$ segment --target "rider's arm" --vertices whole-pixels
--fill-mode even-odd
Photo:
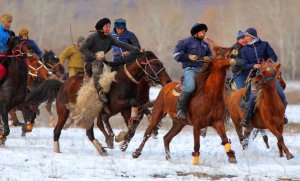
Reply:
[[[130,44],[139,48],[141,48],[140,44],[137,38],[134,33],[130,32],[130,35],[129,40]]]
[[[134,46],[124,42],[119,41],[110,36],[111,41],[112,45],[119,47],[133,53],[137,53],[140,52],[140,48]]]
[[[173,54],[173,58],[178,62],[189,61],[188,55],[190,54],[186,53],[186,46],[184,41],[183,40],[179,40],[175,47]]]
[[[266,50],[267,53],[269,58],[270,58],[274,61],[277,62],[278,59],[276,54],[272,47],[270,46],[268,42],[267,41]]]
[[[85,62],[89,63],[93,61],[95,58],[95,54],[91,52],[89,48],[93,46],[94,44],[94,42],[95,34],[91,34],[87,39],[83,41],[82,45],[80,47],[80,51],[84,56]]]

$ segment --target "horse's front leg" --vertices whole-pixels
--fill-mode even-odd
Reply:
[[[194,143],[194,152],[192,153],[193,159],[193,165],[198,165],[199,163],[199,159],[200,151],[199,153],[200,147],[200,129],[199,124],[195,123],[197,124],[193,125],[193,129]]]
[[[108,148],[113,149],[114,149],[114,142],[113,137],[114,139],[114,134],[113,132],[107,133],[107,131],[105,130],[103,122],[105,122],[109,124],[107,125],[105,126],[109,126],[111,130],[112,131],[111,127],[109,123],[109,122],[108,121],[109,117],[105,115],[102,115],[100,112],[99,115],[97,117],[97,126],[103,134],[105,138],[106,143]]]
[[[12,120],[12,125],[17,126],[22,126],[23,124],[21,122],[20,123],[16,114],[16,110],[17,112],[16,108],[13,109],[9,111],[11,122]]]
[[[31,132],[33,128],[32,118],[34,117],[34,113],[33,113],[26,111],[22,111],[23,116],[24,120],[24,125],[22,127],[22,135],[20,136],[26,136],[24,135],[28,132]]]
[[[97,149],[98,153],[102,156],[106,156],[107,154],[106,150],[103,148],[101,143],[94,137],[94,133],[93,130],[94,124],[90,127],[92,128],[86,129],[86,134],[89,139],[92,143],[95,148]]]
[[[221,143],[224,147],[228,157],[228,161],[231,163],[237,163],[235,155],[235,153],[231,148],[231,142],[227,137],[225,129],[224,122],[223,120],[218,120],[214,122],[212,126],[213,127],[215,128],[222,141],[222,143]]]
[[[3,131],[4,132],[0,133],[0,145],[3,145],[5,142],[7,138],[5,138],[9,135],[10,131],[10,130],[8,122],[8,112],[0,114],[2,115]]]

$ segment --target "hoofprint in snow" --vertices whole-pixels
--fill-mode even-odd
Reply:
[[[232,142],[232,148],[235,150],[238,163],[234,164],[228,163],[226,154],[223,146],[220,145],[221,141],[213,129],[209,129],[207,137],[201,138],[200,157],[200,164],[196,166],[192,165],[193,138],[191,126],[186,126],[182,132],[173,139],[170,145],[172,161],[165,161],[163,141],[163,137],[166,133],[166,130],[159,130],[158,139],[149,139],[145,146],[141,156],[137,159],[133,159],[131,155],[141,142],[144,133],[144,129],[138,128],[137,132],[130,144],[126,152],[121,152],[116,145],[114,150],[107,149],[108,156],[103,157],[99,155],[88,139],[85,134],[85,130],[77,128],[71,128],[62,131],[60,143],[62,153],[53,153],[53,128],[34,128],[32,133],[27,134],[26,138],[20,137],[21,131],[19,127],[15,128],[11,128],[11,133],[6,142],[0,149],[1,154],[0,165],[0,180],[86,180],[118,180],[125,178],[132,180],[151,180],[155,178],[160,178],[164,180],[197,180],[200,178],[206,180],[214,179],[225,180],[257,179],[262,180],[293,179],[297,180],[300,179],[300,158],[299,154],[300,150],[300,134],[285,133],[284,138],[286,144],[295,157],[294,159],[288,160],[284,157],[280,159],[275,137],[268,131],[270,149],[266,148],[260,135],[253,141],[251,141],[248,149],[243,151],[238,141],[237,134],[233,131],[227,131],[228,136]],[[95,128],[95,135],[103,145],[104,139],[99,130]],[[121,130],[114,130],[117,133]]]

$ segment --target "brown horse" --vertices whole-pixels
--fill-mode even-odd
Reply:
[[[200,129],[210,126],[216,129],[217,132],[221,139],[227,153],[229,162],[236,163],[235,153],[231,148],[230,140],[228,139],[225,131],[224,120],[226,116],[226,110],[223,95],[225,85],[226,71],[234,61],[228,60],[214,60],[205,65],[201,71],[197,74],[196,81],[196,85],[197,87],[187,106],[187,120],[179,120],[176,115],[176,106],[178,97],[177,97],[172,93],[178,82],[173,82],[168,84],[162,88],[154,104],[152,114],[151,122],[144,135],[143,140],[138,149],[136,149],[132,156],[136,158],[140,156],[141,152],[153,129],[167,113],[173,121],[173,125],[171,129],[164,137],[164,142],[166,158],[171,159],[170,154],[169,143],[182,129],[186,125],[193,125],[194,145],[194,150],[193,154],[194,158],[194,165],[198,164],[199,160],[200,138]]]
[[[260,73],[253,78],[251,82],[251,86],[258,89],[257,97],[255,107],[255,112],[252,119],[250,125],[256,128],[263,129],[269,129],[276,137],[278,141],[277,145],[279,149],[279,154],[281,158],[283,155],[283,151],[286,155],[286,159],[290,159],[294,157],[289,151],[284,142],[283,135],[284,121],[284,114],[285,110],[282,102],[276,91],[276,78],[281,65],[268,60],[259,70]],[[242,128],[240,124],[244,114],[239,105],[242,98],[245,93],[245,88],[238,90],[233,92],[227,97],[228,109],[235,126],[238,135],[241,143],[244,143],[244,139],[246,139],[246,136],[242,134]]]
[[[30,90],[37,86],[44,80],[48,80],[49,72],[49,71],[45,65],[40,61],[38,56],[35,54],[34,53],[33,57],[28,57],[26,60],[28,64],[28,74],[27,85]],[[10,118],[12,122],[12,125],[16,126],[24,124],[20,123],[17,117],[16,113],[16,109],[15,108],[11,110],[10,111],[9,113],[11,117]]]
[[[101,118],[104,116],[111,116],[116,114],[119,112],[125,112],[130,115],[131,105],[132,107],[132,102],[136,102],[137,96],[137,84],[141,79],[146,77],[154,81],[159,82],[162,84],[165,84],[171,80],[167,73],[161,61],[150,51],[147,51],[142,54],[138,55],[134,62],[132,62],[123,68],[117,71],[115,78],[116,81],[111,84],[110,90],[108,94],[109,101],[107,104],[107,108],[109,109],[109,113],[107,113],[103,110],[99,110],[99,114],[97,118],[97,125],[102,132],[105,132],[102,120]],[[55,127],[54,132],[54,152],[60,152],[59,145],[59,138],[63,127],[71,111],[65,106],[70,103],[76,103],[77,93],[82,85],[83,77],[81,76],[76,76],[70,78],[64,83],[60,89],[56,98],[56,104],[58,117],[58,121]],[[94,136],[93,129],[93,123],[91,127],[87,128],[86,133],[89,139],[93,144],[96,148],[98,152],[102,155],[106,154],[104,149],[98,141]]]

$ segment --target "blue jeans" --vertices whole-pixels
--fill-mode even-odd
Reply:
[[[285,109],[287,105],[286,97],[283,91],[283,89],[280,84],[279,81],[276,81],[276,87],[277,93],[279,96],[281,100],[284,105]],[[247,105],[249,109],[253,111],[255,103],[256,96],[256,92],[258,91],[255,91],[251,90],[251,92]]]
[[[240,89],[244,87],[245,86],[245,82],[247,78],[247,75],[243,74],[238,74],[234,79],[234,81],[236,85],[237,89]]]
[[[182,92],[186,92],[191,93],[195,90],[196,85],[195,84],[195,78],[197,74],[198,73],[200,72],[200,68],[198,67],[187,67],[183,69],[183,71],[184,79]]]

